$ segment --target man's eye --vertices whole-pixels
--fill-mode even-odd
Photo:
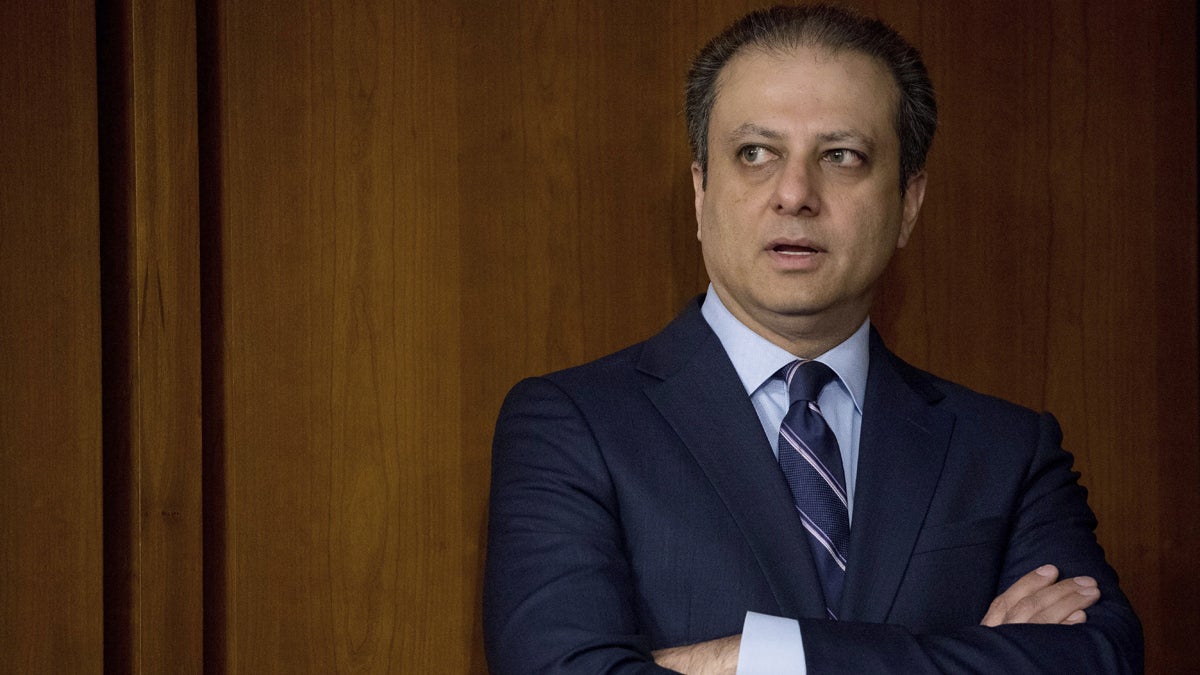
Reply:
[[[835,165],[847,167],[859,166],[863,163],[865,158],[857,151],[846,149],[835,149],[826,152],[824,156],[825,160]]]
[[[750,145],[742,147],[739,151],[739,157],[744,163],[752,165],[760,164],[770,158],[770,152],[762,146]]]

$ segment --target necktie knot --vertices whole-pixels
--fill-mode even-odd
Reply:
[[[785,368],[784,377],[788,387],[790,403],[793,405],[799,401],[816,401],[822,389],[836,378],[834,371],[826,364],[813,360],[797,360]]]

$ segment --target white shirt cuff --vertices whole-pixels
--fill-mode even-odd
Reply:
[[[751,612],[747,612],[742,633],[737,670],[737,675],[807,675],[800,628],[797,620]]]

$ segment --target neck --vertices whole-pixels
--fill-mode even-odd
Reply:
[[[851,324],[840,325],[835,329],[823,328],[819,330],[811,330],[806,327],[792,330],[782,329],[765,331],[755,326],[750,327],[771,342],[801,359],[812,359],[824,354],[851,337],[867,317],[863,316]]]

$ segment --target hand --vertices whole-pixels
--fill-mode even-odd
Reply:
[[[1052,565],[1044,565],[1020,578],[1008,589],[994,599],[980,624],[991,627],[1005,624],[1024,623],[1072,625],[1086,622],[1086,610],[1100,599],[1100,592],[1093,578],[1084,576],[1070,578],[1054,583],[1058,576],[1058,569]]]
[[[671,648],[652,652],[657,665],[689,675],[734,675],[736,672],[740,648],[741,635],[736,635],[691,645]]]

